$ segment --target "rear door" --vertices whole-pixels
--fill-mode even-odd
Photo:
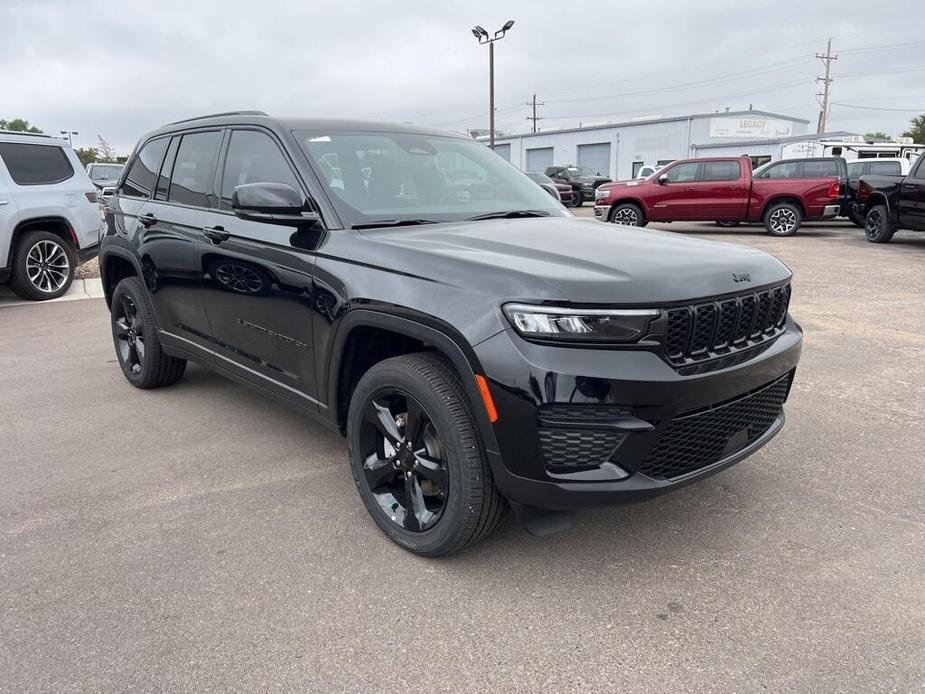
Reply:
[[[699,204],[691,212],[701,215],[697,218],[721,221],[740,221],[745,219],[749,198],[750,188],[748,179],[743,170],[742,162],[738,160],[702,162],[699,182],[695,185]]]
[[[11,266],[11,253],[10,244],[13,231],[19,220],[16,203],[12,195],[7,171],[1,157],[0,160],[0,270]]]
[[[900,189],[898,207],[897,212],[901,226],[917,230],[925,230],[925,155],[921,155],[913,171],[903,180]]]
[[[245,378],[310,408],[317,406],[312,335],[313,274],[315,261],[313,239],[317,240],[318,234],[299,232],[298,228],[243,219],[232,211],[232,196],[236,186],[253,183],[284,183],[308,196],[293,164],[272,132],[254,126],[229,129],[218,182],[219,206],[205,213],[205,227],[212,237],[200,236],[200,268],[205,303],[211,327],[218,363]]]

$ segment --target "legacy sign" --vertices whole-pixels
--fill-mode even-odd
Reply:
[[[715,117],[710,119],[710,138],[765,138],[784,137],[792,135],[792,122],[784,120],[767,118],[745,117],[735,118],[729,117]]]

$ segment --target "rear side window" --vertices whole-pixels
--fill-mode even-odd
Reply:
[[[901,174],[901,166],[899,162],[889,162],[871,161],[869,164],[869,173],[874,174]]]
[[[166,200],[173,166],[180,141],[180,137],[173,137],[170,141],[166,156],[160,170],[157,180],[155,195],[155,200]]]
[[[860,163],[854,163],[848,164],[848,178],[851,180],[857,180],[862,174],[864,163],[858,162]]]
[[[183,135],[176,157],[172,173],[168,199],[179,204],[202,207],[211,207],[214,199],[214,178],[222,134],[218,131],[209,131]]]
[[[235,187],[250,183],[283,183],[289,185],[298,191],[300,186],[288,163],[274,140],[265,133],[249,130],[236,130],[232,134],[226,157],[221,190],[221,207],[231,208],[231,200]]]
[[[925,180],[925,153],[919,155],[919,160],[915,170],[913,173],[912,177],[916,179],[920,179]]]
[[[721,162],[703,162],[703,181],[719,181],[738,180],[741,175],[741,166],[740,162],[734,161],[725,161]]]
[[[774,165],[768,168],[761,177],[773,179],[792,178],[798,177],[800,162],[785,162]]]
[[[803,163],[803,172],[802,176],[810,178],[814,177],[839,176],[839,172],[836,162],[832,160],[807,161]]]
[[[684,163],[669,169],[666,173],[668,181],[672,183],[681,182],[690,182],[695,181],[697,177],[698,163]]]
[[[145,144],[132,164],[122,185],[121,193],[128,196],[137,197],[149,197],[154,187],[156,176],[168,144],[168,138],[159,138]]]
[[[44,185],[62,182],[72,177],[75,172],[62,148],[56,146],[15,143],[0,143],[0,154],[14,182],[19,185]]]

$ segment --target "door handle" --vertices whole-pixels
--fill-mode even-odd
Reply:
[[[219,226],[213,227],[203,227],[203,234],[214,243],[219,243],[226,240],[230,237],[229,233],[225,231],[223,227]]]
[[[138,221],[146,228],[148,228],[157,223],[158,221],[153,213],[148,213],[148,214],[138,217]]]
[[[684,192],[692,192],[696,191],[696,188],[694,187],[686,187],[681,189],[683,193]]]

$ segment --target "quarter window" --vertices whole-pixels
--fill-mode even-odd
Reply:
[[[666,172],[668,182],[674,183],[683,182],[692,182],[697,180],[698,163],[684,163],[676,166],[670,169]]]
[[[158,138],[145,144],[132,164],[122,186],[121,193],[127,196],[138,197],[149,197],[154,187],[156,176],[168,144],[168,138]]]
[[[738,180],[741,175],[741,164],[737,161],[723,161],[719,162],[704,162],[703,167],[703,181],[721,181]]]
[[[173,167],[168,199],[179,204],[201,207],[210,207],[214,197],[214,178],[222,134],[218,131],[210,131],[187,134],[183,135]]]
[[[889,162],[871,161],[869,164],[869,172],[872,174],[900,174],[901,170],[899,162]]]
[[[274,140],[265,133],[249,130],[238,130],[233,132],[226,157],[222,180],[221,197],[221,207],[231,208],[232,195],[236,186],[252,183],[280,183],[287,184],[299,191],[300,186],[289,165]]]
[[[59,183],[72,177],[74,172],[70,162],[61,147],[46,145],[40,145],[8,142],[0,144],[0,154],[14,182],[19,185],[43,185]]]

